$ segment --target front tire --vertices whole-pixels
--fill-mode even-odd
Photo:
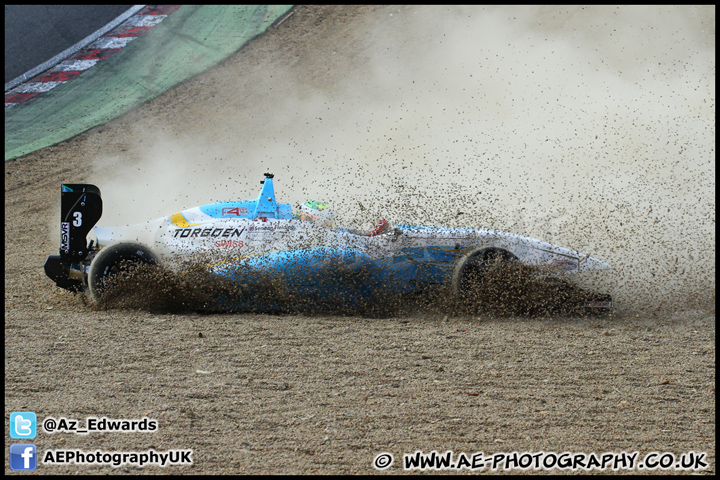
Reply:
[[[101,249],[99,253],[92,259],[88,274],[88,290],[91,299],[96,302],[100,301],[111,279],[116,276],[129,276],[133,270],[142,265],[159,265],[159,261],[156,255],[145,246],[135,243],[117,243]]]
[[[516,256],[506,250],[492,247],[474,250],[464,255],[458,262],[453,273],[452,282],[452,290],[456,299],[464,303],[472,302],[474,293],[478,284],[482,282],[483,278],[490,269],[495,268],[501,268],[505,265],[510,264],[515,264],[519,261]]]

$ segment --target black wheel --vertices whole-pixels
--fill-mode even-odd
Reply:
[[[91,298],[95,301],[99,301],[108,285],[108,281],[114,276],[119,275],[129,276],[139,265],[159,265],[158,258],[147,247],[134,243],[118,243],[103,248],[92,260],[88,274],[88,287]]]
[[[458,262],[453,273],[452,282],[452,289],[456,299],[465,302],[469,302],[476,293],[476,287],[482,282],[484,278],[491,270],[500,269],[509,264],[517,264],[518,260],[516,256],[504,249],[496,248],[484,248],[472,251],[464,255]]]

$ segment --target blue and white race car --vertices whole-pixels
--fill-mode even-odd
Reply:
[[[340,308],[373,302],[386,297],[401,298],[405,295],[440,290],[459,300],[473,300],[478,284],[499,266],[521,265],[536,268],[547,277],[564,284],[568,275],[590,270],[608,269],[609,265],[587,255],[532,238],[485,229],[406,225],[392,225],[383,220],[370,232],[338,227],[325,205],[310,201],[297,209],[276,200],[272,174],[265,174],[260,193],[256,199],[214,203],[189,209],[142,224],[113,227],[95,227],[102,214],[101,194],[97,186],[86,184],[64,184],[61,188],[61,243],[59,255],[49,255],[44,266],[46,274],[60,287],[75,291],[87,291],[92,299],[100,300],[114,276],[122,274],[128,265],[139,264],[157,265],[165,271],[180,275],[202,274],[202,284],[235,285],[235,289],[221,289],[210,309],[233,310],[280,310],[285,306],[316,309],[320,307]],[[606,311],[612,308],[611,296],[584,292],[579,307],[593,311]],[[92,229],[96,238],[87,243]]]

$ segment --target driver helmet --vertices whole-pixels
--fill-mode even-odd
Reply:
[[[301,205],[298,209],[296,217],[302,220],[308,220],[326,228],[335,229],[336,226],[334,216],[332,212],[326,204],[316,201],[308,201]]]

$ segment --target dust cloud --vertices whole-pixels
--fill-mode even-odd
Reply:
[[[255,43],[221,65],[190,82],[202,85],[204,96],[128,126],[131,140],[117,156],[100,158],[91,179],[102,188],[106,212],[100,224],[137,223],[205,203],[256,197],[263,172],[274,172],[278,200],[294,203],[315,199],[331,202],[341,225],[368,228],[380,217],[395,222],[491,228],[534,237],[587,253],[611,264],[612,270],[580,280],[614,296],[620,309],[684,308],[715,303],[715,6],[590,6],[584,7],[376,6],[355,17],[323,19],[351,24],[344,37],[323,37],[321,23],[308,36],[267,55],[275,61],[271,68],[261,61],[241,63],[259,47]]]

